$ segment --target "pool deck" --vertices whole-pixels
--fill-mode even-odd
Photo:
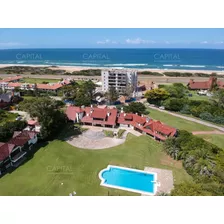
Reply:
[[[144,171],[153,172],[153,173],[157,173],[157,180],[160,184],[161,185],[157,187],[157,194],[162,192],[166,193],[170,193],[173,188],[174,188],[173,181],[173,175],[171,170],[161,169],[149,167],[145,167]],[[143,194],[142,194],[142,196],[148,196]]]

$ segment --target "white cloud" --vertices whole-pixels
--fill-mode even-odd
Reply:
[[[208,44],[208,41],[201,41],[203,42],[199,42],[202,44]]]
[[[215,42],[215,44],[224,44],[224,41],[217,41],[219,42]]]
[[[107,39],[103,41],[97,41],[97,44],[117,44],[117,42],[115,41],[109,40],[111,39]]]
[[[2,49],[9,48],[22,46],[26,46],[26,44],[24,44],[16,42],[0,42],[0,48],[4,48]]]
[[[150,40],[145,40],[140,38],[132,39],[128,38],[127,40],[126,38],[126,43],[129,44],[153,44],[157,42]]]

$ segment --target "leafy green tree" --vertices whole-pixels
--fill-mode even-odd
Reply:
[[[163,100],[167,99],[170,95],[165,89],[161,88],[155,88],[157,89],[150,90],[146,92],[144,96],[146,97],[148,102],[152,104],[160,105],[162,100]]]
[[[60,129],[65,122],[65,117],[64,113],[60,110],[61,104],[58,104],[58,102],[48,97],[37,97],[35,101],[31,100],[25,100],[19,105],[21,109],[28,112],[31,116],[32,117],[37,117],[39,122],[40,122],[41,128],[41,135],[43,139],[47,139],[53,137]]]
[[[181,98],[175,98],[171,97],[173,98],[169,98],[164,101],[163,104],[164,105],[166,109],[173,111],[179,111],[183,109],[184,105],[186,105],[186,101],[188,100]]]
[[[138,113],[138,115],[146,114],[146,108],[144,104],[140,102],[131,102],[128,106],[124,106],[124,111],[128,113]]]

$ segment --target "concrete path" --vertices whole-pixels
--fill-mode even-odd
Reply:
[[[209,123],[205,121],[200,120],[195,118],[188,117],[183,115],[177,114],[166,110],[162,110],[156,107],[148,106],[149,108],[160,111],[161,112],[169,114],[173,116],[174,116],[190,121],[204,125],[210,127],[217,129],[222,132],[224,132],[224,127],[221,127],[214,124]]]
[[[142,134],[137,131],[136,131],[131,128],[126,127],[112,128],[103,127],[93,126],[84,125],[81,127],[85,128],[98,131],[107,130],[114,131],[118,132],[120,128],[121,129],[124,129],[128,132],[126,133],[124,133],[123,137],[125,134],[128,135],[126,134],[130,133],[136,136],[141,136]]]
[[[30,115],[28,115],[30,114],[24,111],[21,111],[13,110],[8,112],[15,113],[16,113],[23,117],[23,119],[28,121],[29,120],[31,119]]]

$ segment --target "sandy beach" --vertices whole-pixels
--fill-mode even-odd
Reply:
[[[136,68],[125,68],[123,69],[137,70],[138,72],[147,71],[152,71],[161,73],[168,72],[180,72],[199,73],[203,73],[208,74],[215,73],[219,75],[224,75],[224,69],[223,71],[213,70],[190,70],[166,69],[158,69],[146,68],[142,69]],[[52,69],[66,70],[68,72],[79,71],[83,70],[96,69],[110,69],[114,68],[115,69],[117,67],[90,67],[72,66],[58,66],[50,68]],[[19,64],[21,65],[15,64],[0,64],[0,68],[12,66],[21,66],[40,67],[49,67],[53,65],[29,65]]]

